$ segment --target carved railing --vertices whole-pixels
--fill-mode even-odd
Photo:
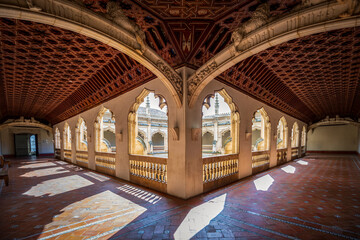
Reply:
[[[259,172],[263,171],[269,168],[270,158],[270,151],[255,151],[257,152],[252,152],[252,173],[255,174]]]
[[[299,154],[299,150],[298,147],[293,147],[295,148],[291,148],[291,157],[292,161],[293,159],[297,159]]]
[[[257,152],[252,152],[252,168],[267,164],[269,163],[270,157],[270,152],[268,151],[255,151]]]
[[[76,151],[76,163],[81,166],[88,167],[88,152],[86,151],[78,151],[80,150]]]
[[[68,162],[72,162],[72,154],[71,150],[64,150],[64,160]]]
[[[96,152],[95,153],[95,166],[97,171],[114,176],[115,176],[115,153]]]
[[[305,156],[306,150],[305,146],[301,146],[301,156]]]
[[[165,192],[167,191],[167,159],[165,158],[154,157],[137,155],[129,155],[130,163],[130,180],[135,183],[160,191]]]
[[[277,165],[279,165],[287,162],[287,148],[283,149],[278,149],[277,152]]]
[[[61,159],[61,149],[55,149],[54,155],[56,157],[54,158]]]
[[[223,186],[237,180],[238,166],[238,154],[232,154],[230,155],[226,155],[213,157],[209,157],[203,158],[203,184],[204,192]]]

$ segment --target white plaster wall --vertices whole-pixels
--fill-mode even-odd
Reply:
[[[308,132],[308,145],[307,150],[310,151],[358,151],[359,146],[358,139],[359,141],[358,132],[358,127],[353,125],[337,125],[333,126],[324,126],[316,128]]]
[[[11,128],[5,128],[1,130],[0,129],[1,147],[1,151],[0,153],[3,155],[15,155],[14,136],[14,134],[19,134],[23,133],[36,134],[38,135],[38,146],[39,154],[50,154],[54,153],[53,137],[52,133],[48,133],[46,130],[42,129],[26,128],[21,127],[23,128],[9,127]]]

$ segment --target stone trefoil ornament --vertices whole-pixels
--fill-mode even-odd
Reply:
[[[108,18],[123,28],[132,33],[135,35],[137,43],[141,46],[139,47],[141,48],[137,49],[142,55],[144,53],[146,48],[145,39],[145,34],[138,25],[129,19],[124,13],[118,2],[114,1],[109,1],[107,4],[107,18]]]
[[[232,34],[231,38],[234,44],[237,51],[242,51],[241,45],[243,41],[243,40],[247,34],[259,28],[267,23],[268,23],[270,16],[270,9],[268,4],[266,3],[262,3],[264,4],[259,5],[253,13],[251,18],[246,22],[240,26],[236,29],[234,31]]]

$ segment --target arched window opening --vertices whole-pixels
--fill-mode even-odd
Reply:
[[[253,174],[264,170],[269,167],[270,151],[270,136],[271,126],[269,118],[263,107],[254,113],[252,121],[252,132],[251,136],[252,140],[252,162]]]
[[[106,152],[110,153],[112,152],[116,152],[115,129],[115,118],[113,114],[109,109],[103,108],[99,113],[96,120],[95,125],[96,141],[96,151],[99,152]]]
[[[164,97],[148,90],[144,89],[136,99],[135,103],[132,106],[128,115],[129,145],[130,181],[142,185],[164,192],[167,192],[167,168],[168,146],[168,126],[167,103]]]
[[[67,122],[66,124],[65,122],[63,134],[64,148],[64,160],[70,162],[72,161],[71,142],[72,140],[71,137],[71,132],[70,127]]]
[[[297,122],[295,122],[292,129],[291,138],[291,146],[292,148],[299,147],[299,128]]]
[[[88,151],[87,133],[87,129],[86,124],[83,118],[79,117],[76,127],[76,163],[81,166],[86,167],[88,167],[88,156],[87,149]]]
[[[233,154],[238,153],[238,147],[239,115],[231,98],[225,90],[215,92],[215,94],[209,95],[204,99],[202,110],[202,153],[203,157],[218,156],[228,154]]]
[[[88,146],[87,139],[87,129],[85,121],[81,118],[79,118],[76,129],[76,149],[80,151],[87,151]]]
[[[61,147],[61,141],[60,132],[58,128],[57,129],[56,127],[54,136],[55,142],[55,149],[60,149]]]
[[[138,97],[129,114],[129,138],[130,146],[129,153],[135,155],[143,155],[167,158],[168,154],[168,127],[167,104],[165,99],[161,95],[157,95],[150,91],[145,89]]]
[[[297,123],[296,121],[293,125],[291,135],[291,147],[292,147],[291,151],[291,155],[292,159],[294,159],[298,158],[299,154],[299,148],[298,150],[299,144],[299,128]]]
[[[65,123],[63,136],[64,142],[64,150],[71,150],[71,133],[70,126],[66,123]]]
[[[287,155],[288,129],[286,119],[283,117],[281,117],[278,124],[277,129],[277,165],[279,165],[287,162]]]
[[[301,152],[304,157],[306,150],[306,128],[307,127],[303,126],[301,134]]]
[[[281,117],[278,124],[277,129],[277,149],[286,149],[287,147],[288,135],[288,131],[286,119],[283,117]]]
[[[270,123],[269,118],[266,112],[263,108],[261,108],[255,112],[252,121],[252,150],[253,152],[260,151],[268,151],[270,148]]]
[[[203,168],[203,183],[204,191],[208,191],[225,184],[236,180],[236,174],[238,171],[239,134],[239,129],[240,117],[236,107],[231,98],[226,91],[223,89],[205,97],[202,107],[202,146]]]
[[[306,144],[306,128],[307,127],[303,126],[301,136],[301,146],[305,146]]]

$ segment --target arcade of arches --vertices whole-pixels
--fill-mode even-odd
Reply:
[[[312,151],[336,151],[352,153],[360,152],[360,3],[356,1],[278,1],[174,1],[171,5],[163,1],[111,0],[4,1],[0,0],[1,57],[0,138],[4,144],[11,128],[41,124],[53,129],[47,133],[53,140],[53,148],[46,153],[53,153],[57,159],[91,170],[183,199],[190,198],[301,158]],[[353,128],[354,140],[334,144],[348,145],[334,149],[327,148],[325,130],[328,126]],[[1,147],[0,154],[8,155],[5,148]],[[39,145],[46,140],[40,138]]]

